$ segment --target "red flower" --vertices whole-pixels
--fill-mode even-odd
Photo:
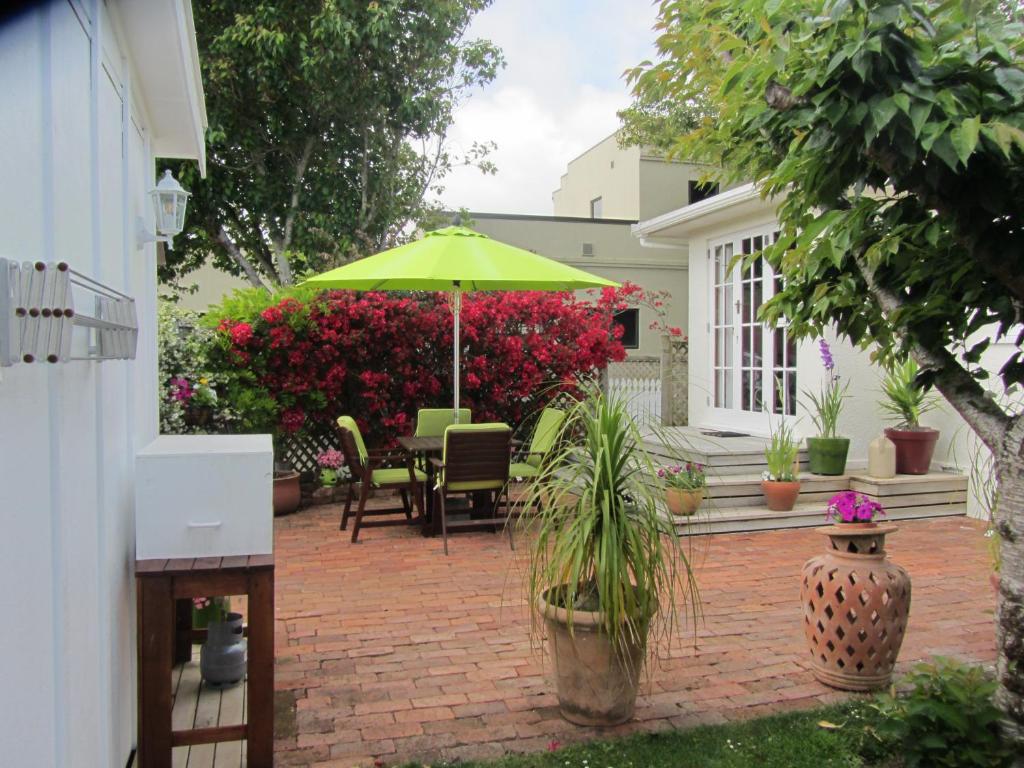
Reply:
[[[231,340],[235,345],[244,346],[253,338],[253,329],[251,325],[241,321],[230,329]]]

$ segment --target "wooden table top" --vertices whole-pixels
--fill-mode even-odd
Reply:
[[[406,450],[413,453],[430,453],[443,451],[443,436],[401,436],[397,438],[399,445]]]
[[[443,436],[401,436],[396,439],[402,448],[412,453],[439,453],[443,452],[444,444],[444,440]],[[523,445],[521,440],[513,439],[511,442],[514,448]]]
[[[215,557],[160,559],[152,559],[136,560],[135,569],[136,576],[162,576],[196,574],[209,571],[256,570],[274,567],[274,558],[271,554]]]

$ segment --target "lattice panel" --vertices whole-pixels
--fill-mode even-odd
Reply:
[[[888,685],[905,635],[911,600],[911,580],[904,569],[886,559],[883,551],[875,554],[860,554],[833,550],[809,560],[803,568],[801,596],[804,612],[806,637],[815,675],[821,682],[840,689],[860,691],[880,689]]]
[[[330,449],[340,450],[340,438],[334,430],[324,428],[313,432],[308,432],[289,437],[284,442],[284,459],[297,471],[301,473],[310,472],[318,472],[317,457],[323,451]]]

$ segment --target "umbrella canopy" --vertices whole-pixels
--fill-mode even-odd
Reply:
[[[529,290],[560,291],[597,287],[618,287],[617,283],[519,248],[495,240],[465,227],[449,226],[426,234],[423,238],[309,278],[302,284],[316,287],[373,291],[400,290],[446,291],[451,293],[454,319],[454,405],[456,421],[458,416],[460,381],[460,328],[461,294],[466,291]]]
[[[429,232],[421,239],[371,256],[310,278],[304,284],[330,288],[345,288],[359,290],[426,290],[439,291],[542,290],[555,291],[597,287],[618,287],[616,283],[523,249],[500,242],[465,227],[451,226]]]

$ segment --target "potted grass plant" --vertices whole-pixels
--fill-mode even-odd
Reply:
[[[884,429],[885,434],[896,446],[896,473],[919,475],[928,473],[939,434],[938,430],[920,425],[920,418],[938,405],[937,399],[929,394],[917,383],[918,367],[914,361],[908,359],[905,363],[891,365],[881,384],[885,398],[880,405],[889,418],[897,422],[896,426]]]
[[[761,488],[768,508],[773,511],[789,511],[793,509],[800,491],[800,482],[797,476],[797,461],[799,446],[791,428],[782,420],[777,427],[772,430],[771,441],[764,451],[767,469],[762,475]]]
[[[806,438],[807,445],[809,468],[812,473],[822,475],[842,475],[845,470],[850,442],[848,438],[839,436],[837,431],[838,421],[847,393],[849,382],[841,382],[832,353],[826,341],[823,339],[819,341],[820,354],[828,379],[818,394],[805,390],[805,396],[809,398],[813,406],[811,418],[818,431],[818,436]]]
[[[653,481],[657,470],[642,444],[642,438],[621,397],[607,396],[597,387],[585,387],[579,399],[568,408],[556,445],[542,463],[525,501],[527,508],[540,502],[540,510],[534,519],[521,518],[521,524],[534,529],[526,580],[535,637],[546,633],[562,716],[575,724],[606,726],[624,722],[633,715],[641,671],[648,656],[664,651],[678,627],[680,606],[687,605],[697,612],[699,606],[694,578],[670,518],[661,513],[661,484]]]

